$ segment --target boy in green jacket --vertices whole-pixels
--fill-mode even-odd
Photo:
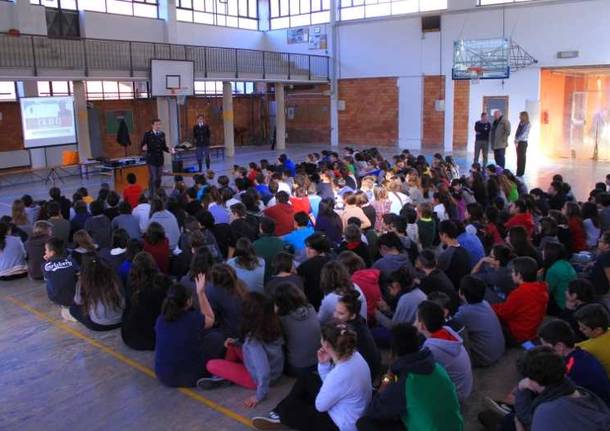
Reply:
[[[416,328],[411,325],[402,323],[392,327],[392,353],[396,359],[383,379],[383,383],[369,405],[363,416],[356,424],[359,431],[383,430],[388,431],[428,431],[462,431],[463,421],[455,388],[446,371],[435,360],[429,349],[423,347]]]

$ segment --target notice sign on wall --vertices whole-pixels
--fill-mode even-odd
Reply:
[[[20,98],[22,124],[25,148],[32,148],[76,143],[76,132],[74,112],[74,102],[71,96],[65,97],[50,97]]]

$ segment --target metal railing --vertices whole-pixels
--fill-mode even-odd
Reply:
[[[23,76],[56,76],[61,75],[70,78],[104,77],[121,79],[126,77],[143,78],[150,74],[151,59],[184,60],[194,61],[195,79],[229,78],[239,80],[329,81],[329,58],[325,56],[231,48],[168,44],[160,43],[97,39],[63,39],[34,35],[25,35],[13,36],[6,33],[0,33],[0,77],[15,77],[16,72]]]

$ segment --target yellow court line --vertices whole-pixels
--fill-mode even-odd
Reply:
[[[18,307],[34,315],[39,319],[47,322],[59,329],[72,335],[84,341],[120,361],[156,380],[156,376],[154,370],[116,351],[91,337],[88,336],[60,321],[52,318],[44,313],[13,297],[9,296],[4,298]],[[179,392],[224,415],[250,428],[252,427],[251,420],[203,396],[192,389],[186,388],[178,388]]]

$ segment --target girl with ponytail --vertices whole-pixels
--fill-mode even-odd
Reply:
[[[212,328],[215,322],[215,316],[206,293],[206,274],[199,274],[196,278],[196,291],[201,311],[193,309],[192,291],[179,283],[175,283],[169,287],[161,308],[161,313],[157,319],[155,327],[156,342],[155,347],[155,371],[158,378],[163,384],[172,387],[192,387],[205,373],[205,353],[203,349],[202,331]]]

